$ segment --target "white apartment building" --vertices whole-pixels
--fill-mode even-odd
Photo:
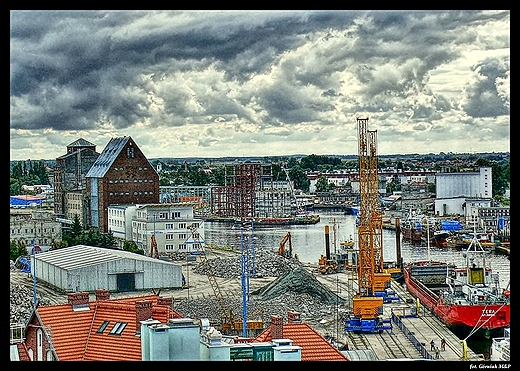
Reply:
[[[116,239],[118,248],[122,249],[124,242],[128,240],[132,240],[132,220],[136,213],[136,204],[125,204],[119,205],[115,204],[108,207],[108,226],[113,235]]]
[[[203,220],[194,217],[194,203],[160,203],[158,204],[114,205],[108,206],[108,225],[113,234],[119,241],[119,245],[121,248],[125,240],[135,241],[137,245],[145,251],[146,255],[151,255],[151,237],[155,236],[159,256],[172,252],[186,252],[190,253],[199,250],[204,241],[204,227]],[[193,226],[195,235],[193,236],[189,226]]]

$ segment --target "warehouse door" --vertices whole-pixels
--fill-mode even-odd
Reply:
[[[117,281],[118,291],[120,292],[135,291],[135,274],[133,273],[120,273],[122,274],[117,274]]]

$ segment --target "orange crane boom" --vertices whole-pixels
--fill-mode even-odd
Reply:
[[[157,243],[155,236],[156,235],[152,235],[151,238],[150,257],[154,257],[157,259],[159,259],[159,255]]]
[[[292,256],[292,247],[291,236],[290,232],[286,232],[288,233],[281,239],[279,248],[277,252],[277,255],[281,255],[287,258],[291,258]],[[285,248],[285,244],[288,243],[289,247],[288,251]]]

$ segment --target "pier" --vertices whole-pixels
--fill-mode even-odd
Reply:
[[[416,300],[407,290],[404,286],[392,278],[391,287],[399,297],[398,301],[383,304],[383,319],[391,318],[392,330],[385,330],[380,333],[360,333],[352,331],[347,331],[340,336],[339,341],[348,345],[348,351],[371,352],[377,360],[399,360],[404,359],[442,361],[484,361],[483,355],[478,355],[468,347],[464,349],[460,339],[437,317],[428,308],[420,306],[417,312]],[[344,271],[336,274],[324,275],[315,273],[317,279],[334,291],[339,284],[343,288],[340,295],[349,302],[358,290],[354,271]],[[439,358],[436,360],[436,352],[431,350],[430,345],[432,339],[440,350],[443,337],[446,341],[445,350],[440,351]],[[307,268],[312,272],[316,272],[317,266],[309,264]]]
[[[422,358],[443,361],[483,361],[485,357],[477,354],[467,347],[464,348],[460,339],[446,327],[446,325],[427,308],[420,306],[418,310],[415,304],[415,299],[407,291],[404,286],[393,280],[392,283],[392,289],[398,294],[401,299],[399,302],[384,304],[384,317],[388,317],[392,318],[394,335],[403,338],[403,341],[408,340],[410,345],[416,349]],[[430,343],[433,339],[437,347],[441,348],[441,339],[445,339],[446,343],[445,350],[441,350],[437,360],[435,351],[431,350]],[[377,356],[387,356],[386,352],[376,352]]]

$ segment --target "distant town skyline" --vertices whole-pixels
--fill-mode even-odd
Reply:
[[[402,154],[510,152],[510,10],[382,10],[360,11],[283,10],[163,11],[113,10],[109,11],[11,10],[10,16],[10,160],[54,159],[65,153],[67,145],[82,137],[95,145],[99,153],[113,137],[132,136],[147,158],[226,157],[310,155],[356,155],[358,151],[357,117],[369,117],[368,129],[377,131],[378,153],[382,155]]]

